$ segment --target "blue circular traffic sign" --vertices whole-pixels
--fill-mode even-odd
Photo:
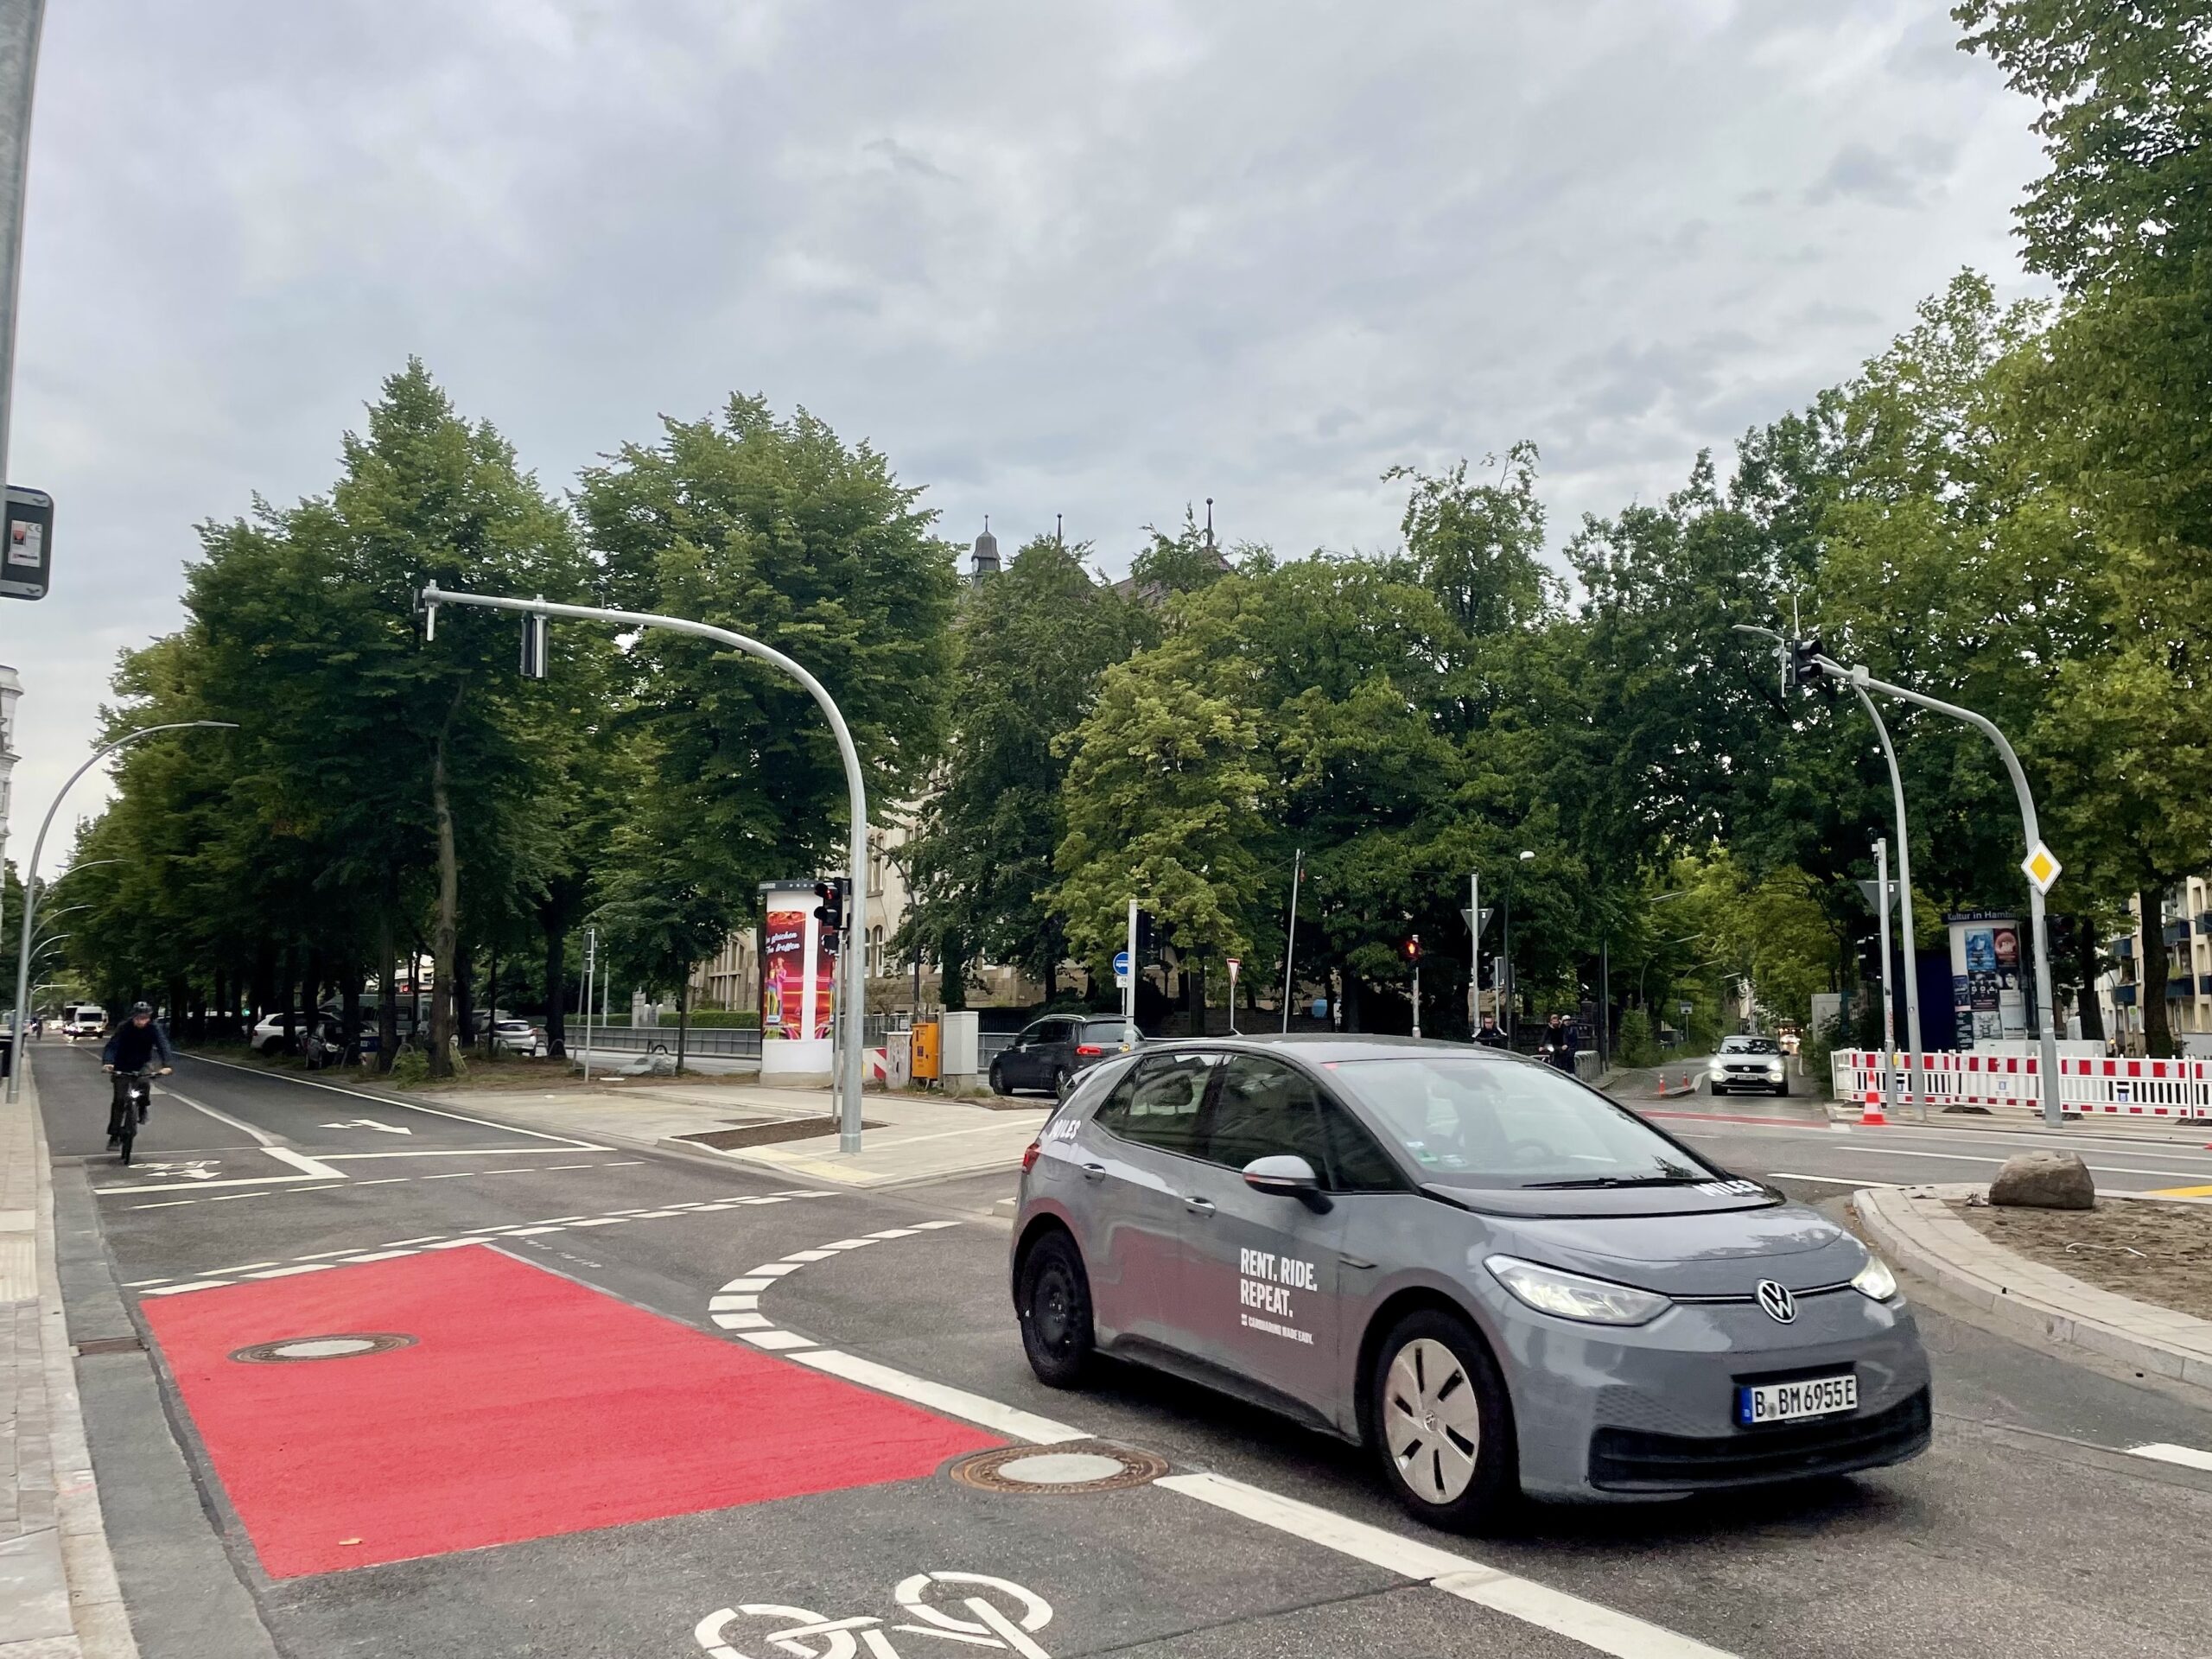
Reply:
[[[1117,976],[1126,976],[1130,970],[1130,956],[1128,951],[1125,949],[1116,953],[1113,960],[1113,971]]]

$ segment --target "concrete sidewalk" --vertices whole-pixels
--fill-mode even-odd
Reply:
[[[1015,1171],[1053,1103],[1046,1096],[1019,1096],[999,1109],[919,1092],[868,1092],[863,1109],[863,1150],[856,1156],[840,1153],[835,1132],[798,1140],[721,1149],[691,1137],[727,1130],[826,1117],[832,1109],[829,1090],[723,1085],[690,1089],[672,1082],[626,1083],[608,1089],[553,1093],[485,1091],[461,1096],[423,1096],[427,1101],[564,1135],[682,1151],[804,1181],[873,1188],[1001,1170]]]
[[[34,1075],[28,1064],[20,1100],[0,1103],[0,1305],[7,1321],[7,1340],[0,1347],[0,1659],[136,1659],[137,1651],[121,1600],[79,1408],[73,1360],[56,1273],[51,1183]]]

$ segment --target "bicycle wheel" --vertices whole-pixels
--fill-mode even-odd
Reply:
[[[133,1145],[138,1128],[134,1111],[126,1107],[119,1138],[118,1163],[127,1166],[131,1163]]]

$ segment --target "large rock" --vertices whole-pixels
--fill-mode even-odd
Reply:
[[[2093,1179],[2081,1158],[2072,1152],[2031,1152],[2016,1154],[2006,1160],[1990,1185],[1989,1202],[1992,1205],[2050,1208],[2065,1210],[2090,1210],[2095,1206]]]

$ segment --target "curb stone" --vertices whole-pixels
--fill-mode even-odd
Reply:
[[[1953,1184],[1859,1191],[1851,1197],[1852,1210],[1872,1240],[1898,1265],[1992,1315],[2002,1325],[2042,1339],[2083,1347],[2151,1374],[2212,1389],[2212,1321],[2110,1293],[2002,1248],[1950,1214],[1947,1202],[1986,1192],[1980,1184]]]
[[[22,1095],[15,1105],[0,1107],[0,1185],[12,1198],[32,1198],[35,1296],[14,1304],[20,1310],[35,1310],[36,1337],[17,1347],[17,1370],[5,1378],[11,1398],[0,1398],[0,1411],[15,1425],[16,1460],[12,1482],[16,1518],[47,1521],[7,1539],[67,1591],[58,1629],[19,1641],[0,1641],[0,1659],[139,1659],[122,1598],[83,1426],[68,1327],[58,1277],[52,1183],[35,1074],[27,1053]],[[35,1370],[23,1362],[35,1355]]]

